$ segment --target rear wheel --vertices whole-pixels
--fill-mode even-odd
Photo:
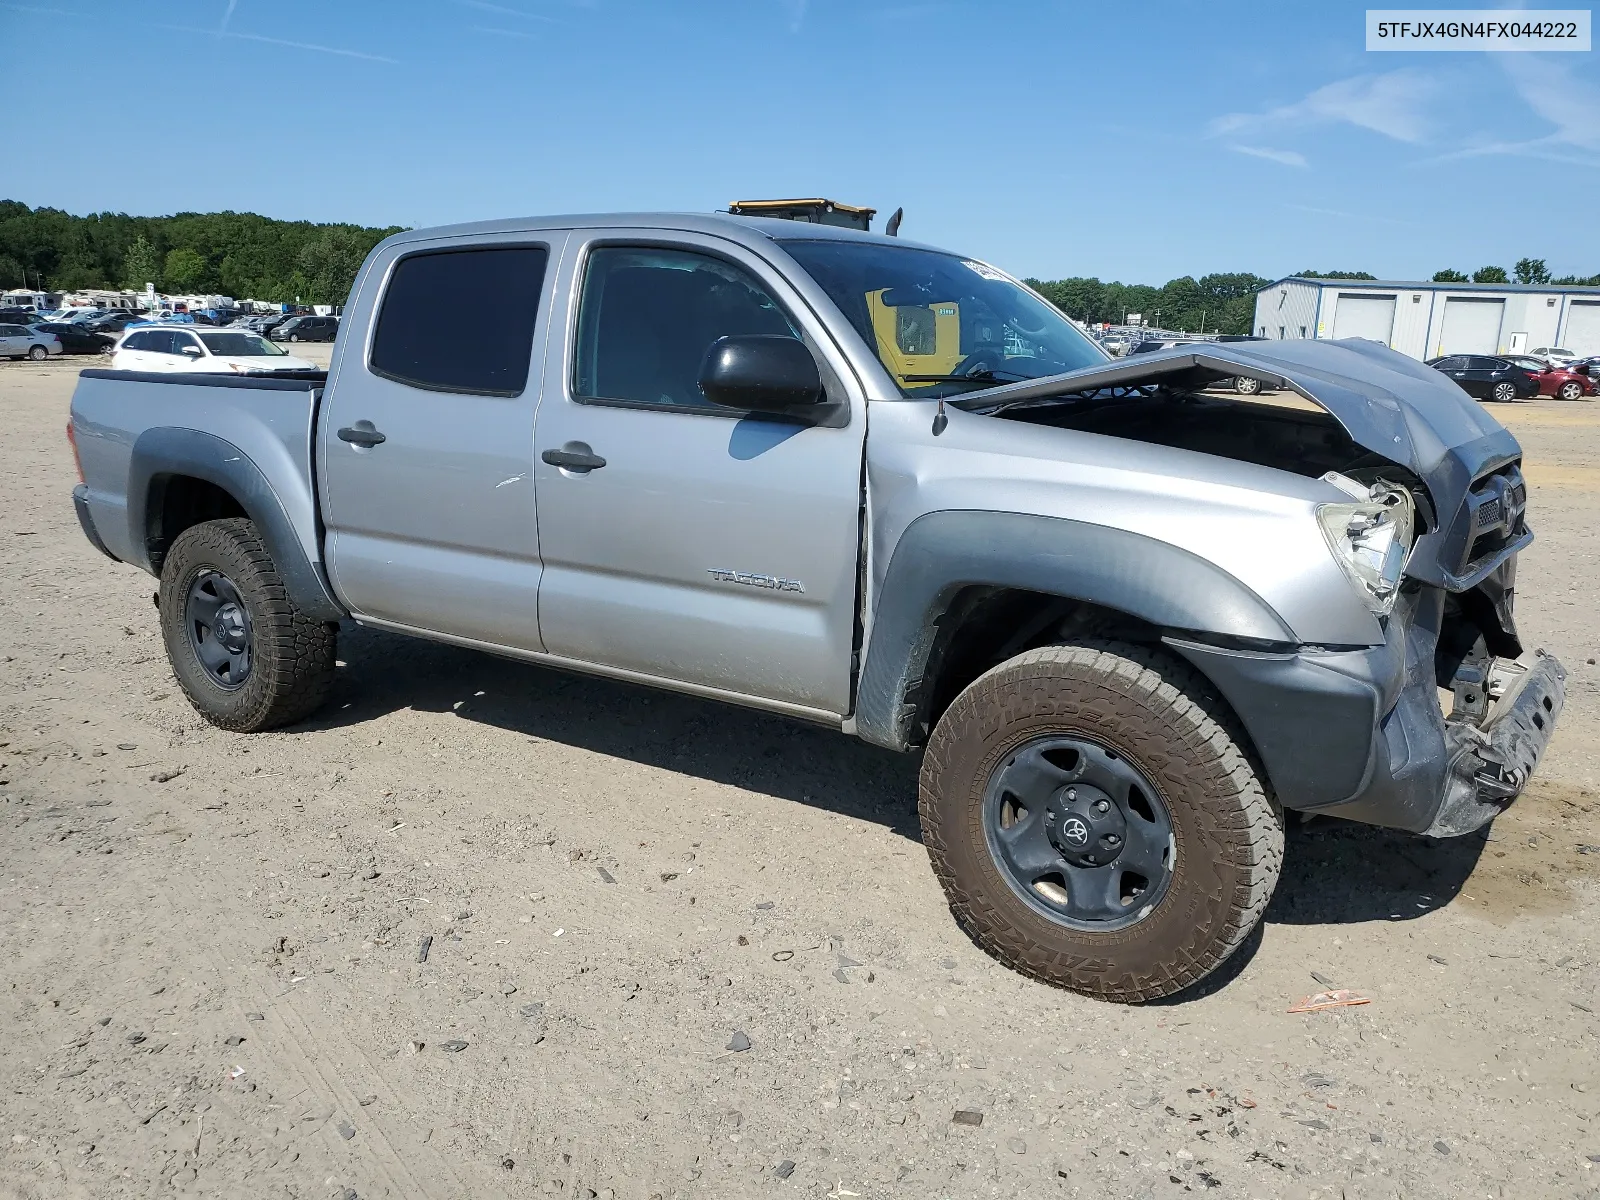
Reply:
[[[1563,383],[1558,389],[1557,394],[1563,400],[1572,401],[1581,400],[1586,392],[1582,385],[1575,381],[1570,380]]]
[[[1234,382],[1234,388],[1237,393],[1244,395],[1255,395],[1261,391],[1261,381],[1254,378],[1241,376],[1236,378]]]
[[[175,540],[164,562],[158,601],[163,636],[173,672],[192,705],[211,723],[237,732],[254,732],[291,723],[310,714],[323,702],[333,679],[337,625],[312,619],[296,608],[251,521],[234,518],[203,523],[187,530]]]
[[[962,692],[938,722],[923,762],[919,805],[925,842],[955,917],[980,946],[1010,967],[1047,982],[1103,999],[1134,1003],[1170,995],[1202,979],[1238,948],[1259,921],[1278,879],[1283,853],[1282,818],[1228,710],[1194,669],[1161,652],[1113,641],[1041,647],[994,668]]]
[[[1491,398],[1497,402],[1508,403],[1516,400],[1516,388],[1514,384],[1508,381],[1503,381],[1495,384],[1491,390]]]
[[[44,346],[34,345],[28,350],[27,357],[34,361],[42,361],[48,357],[48,351]]]

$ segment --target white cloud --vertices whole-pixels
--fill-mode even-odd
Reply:
[[[1309,164],[1303,155],[1295,151],[1236,144],[1227,147],[1233,152],[1263,159],[1284,165],[1299,168],[1306,168]]]
[[[498,15],[517,17],[532,20],[556,23],[554,18],[542,14],[532,13],[482,0],[455,0],[458,4]]]
[[[1600,167],[1600,88],[1586,80],[1572,76],[1568,67],[1545,55],[1505,54],[1501,64],[1520,100],[1553,129],[1537,136],[1473,141],[1461,148],[1428,160],[1432,163],[1491,156],[1523,157],[1588,167]]]
[[[1356,76],[1322,86],[1295,103],[1258,113],[1232,113],[1215,119],[1210,126],[1211,136],[1245,133],[1273,128],[1294,128],[1327,123],[1344,123],[1367,129],[1398,141],[1417,144],[1427,139],[1432,126],[1426,110],[1438,89],[1434,78],[1415,69],[1403,69],[1379,75]]]
[[[172,31],[199,34],[209,34],[230,39],[243,40],[326,54],[394,65],[399,65],[398,60],[365,52],[233,31],[219,30],[215,31],[181,26],[162,25],[155,27]]]

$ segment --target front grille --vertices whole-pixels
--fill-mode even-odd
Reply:
[[[1459,574],[1469,574],[1475,565],[1496,554],[1521,535],[1525,529],[1524,515],[1527,494],[1525,482],[1517,466],[1511,465],[1476,481],[1469,498],[1461,535],[1464,545]]]

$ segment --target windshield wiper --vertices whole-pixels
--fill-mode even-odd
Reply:
[[[973,373],[956,375],[922,374],[899,375],[898,378],[907,383],[971,383],[988,385],[997,383],[1025,381],[1036,377],[1010,372],[998,372],[991,370],[984,370]]]

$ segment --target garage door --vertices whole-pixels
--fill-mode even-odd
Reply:
[[[1591,355],[1600,354],[1600,301],[1572,301],[1569,307],[1565,331],[1560,340],[1560,345],[1580,355]]]
[[[1439,354],[1495,354],[1498,350],[1504,303],[1503,299],[1451,298],[1446,300],[1445,305]]]
[[[1392,334],[1396,301],[1395,295],[1378,295],[1355,293],[1339,293],[1336,304],[1333,335],[1335,339],[1355,337],[1369,339],[1388,345]]]

